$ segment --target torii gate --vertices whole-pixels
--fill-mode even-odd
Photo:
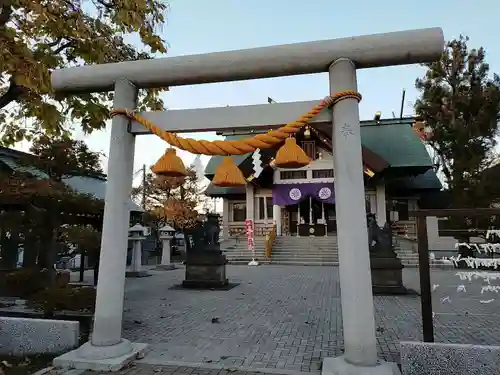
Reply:
[[[136,109],[138,89],[208,83],[329,72],[330,93],[357,89],[356,69],[429,62],[438,60],[444,48],[444,36],[440,27],[399,32],[215,53],[70,68],[53,71],[51,84],[55,90],[66,94],[114,91],[114,108]],[[311,122],[314,126],[328,123],[332,130],[334,161],[341,297],[345,352],[342,357],[326,359],[323,364],[323,374],[392,374],[398,371],[394,365],[380,361],[377,357],[373,302],[365,209],[358,101],[354,98],[347,98],[315,117]],[[112,120],[99,274],[94,322],[91,340],[83,346],[56,359],[54,364],[99,370],[118,370],[122,365],[136,356],[147,345],[131,343],[122,338],[122,323],[127,241],[129,214],[126,203],[131,191],[136,135],[148,133],[141,125],[122,116],[115,116]],[[172,132],[202,132],[238,129],[270,128],[286,124],[318,102],[287,103],[142,113],[141,116]]]

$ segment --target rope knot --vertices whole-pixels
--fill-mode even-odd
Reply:
[[[133,119],[137,116],[136,115],[135,111],[129,109],[117,108],[116,109],[112,109],[110,112],[110,117],[113,117],[117,115],[123,115],[129,118],[129,119]]]
[[[341,92],[325,97],[324,102],[328,108],[331,108],[336,104],[345,99],[354,99],[360,102],[362,98],[361,94],[359,92],[352,90],[347,90],[349,91],[345,91]]]

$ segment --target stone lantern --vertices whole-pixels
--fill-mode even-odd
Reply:
[[[171,241],[174,237],[175,233],[175,229],[168,225],[166,225],[159,229],[159,237],[162,241],[162,251],[161,264],[156,267],[157,269],[166,270],[172,270],[176,268],[174,264],[171,263]]]
[[[131,267],[130,271],[125,272],[127,277],[143,277],[150,276],[147,271],[142,269],[142,243],[144,239],[145,241],[149,229],[139,224],[136,224],[129,229],[129,235],[128,239],[132,241],[132,254]]]

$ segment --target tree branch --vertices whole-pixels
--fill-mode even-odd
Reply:
[[[5,26],[9,20],[13,12],[12,6],[11,6],[10,2],[6,2],[8,3],[3,4],[0,9],[0,27],[5,27]]]
[[[74,45],[74,41],[70,41],[66,43],[65,43],[53,51],[53,54],[57,55],[58,54],[59,54],[65,49],[73,45]]]
[[[97,3],[105,7],[105,8],[112,9],[115,7],[115,3],[111,1],[109,2],[107,2],[103,0],[95,0]]]
[[[0,98],[0,109],[4,108],[5,107],[12,102],[16,101],[25,91],[25,88],[16,84],[15,84],[13,80],[11,80],[9,88]]]

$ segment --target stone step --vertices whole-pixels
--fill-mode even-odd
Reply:
[[[308,260],[302,261],[297,261],[293,260],[287,261],[273,261],[271,260],[270,264],[285,265],[294,265],[315,266],[337,266],[339,265],[338,261],[306,261]]]
[[[227,256],[232,256],[239,255],[237,256],[246,255],[251,256],[252,254],[252,252],[248,250],[244,250],[246,251],[236,251],[224,252],[223,254]],[[259,255],[264,255],[267,253],[264,251],[255,251],[254,254]]]
[[[328,239],[328,237],[317,238],[313,239],[300,240],[300,237],[296,237],[286,241],[280,240],[276,240],[275,239],[274,244],[322,244],[337,244],[337,240]]]
[[[316,252],[319,253],[338,253],[338,249],[326,248],[302,248],[300,249],[273,249],[272,248],[271,253],[287,253],[304,254]]]
[[[303,257],[312,256],[338,256],[338,253],[328,251],[328,252],[311,251],[311,252],[304,253],[284,252],[271,252],[272,257],[276,256],[285,257],[289,256],[292,257],[298,257],[305,256]]]
[[[330,256],[313,256],[293,257],[281,257],[271,256],[270,260],[275,261],[288,261],[286,260],[295,261],[320,261],[325,260],[334,261],[338,261],[339,259],[338,257]]]
[[[338,245],[334,244],[327,245],[311,244],[296,244],[284,245],[278,244],[277,246],[276,244],[271,248],[279,250],[284,249],[311,249],[315,248],[334,249],[338,249]]]

